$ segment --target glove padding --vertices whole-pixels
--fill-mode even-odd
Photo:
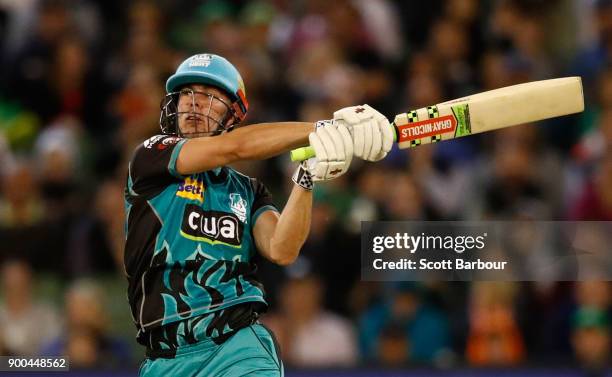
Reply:
[[[309,159],[305,161],[306,168],[312,175],[313,181],[320,181],[334,179],[344,174],[349,169],[353,154],[353,142],[349,129],[343,124],[339,124],[331,120],[317,121],[315,131],[309,135],[310,145],[314,148],[316,157]]]
[[[337,124],[345,124],[351,132],[354,149],[354,155],[366,161],[378,161],[384,158],[391,149],[394,139],[394,130],[385,116],[367,104],[358,106],[347,107],[334,112],[334,119]]]

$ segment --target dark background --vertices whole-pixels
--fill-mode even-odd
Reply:
[[[595,375],[609,363],[611,351],[610,315],[612,294],[609,282],[371,283],[360,281],[359,226],[362,220],[612,220],[612,2],[589,0],[424,1],[359,0],[271,1],[180,1],[6,0],[0,2],[0,248],[1,259],[0,354],[10,355],[69,355],[73,368],[135,371],[144,353],[136,344],[126,298],[122,257],[124,237],[123,189],[128,159],[137,143],[158,132],[159,106],[166,80],[180,62],[192,53],[209,52],[223,55],[236,65],[244,78],[250,109],[245,124],[269,121],[329,119],[335,109],[366,102],[388,116],[465,95],[522,82],[580,74],[585,87],[585,113],[410,150],[394,150],[383,162],[354,164],[348,175],[317,187],[311,234],[297,263],[284,269],[262,262],[259,269],[273,307],[263,320],[276,331],[288,368],[406,368],[555,367],[585,368]],[[235,168],[264,181],[282,209],[294,167],[285,155],[267,161],[241,164]],[[541,253],[555,253],[548,246]]]

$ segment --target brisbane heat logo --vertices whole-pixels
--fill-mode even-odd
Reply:
[[[175,195],[187,199],[196,200],[200,202],[204,202],[204,194],[205,190],[203,180],[197,178],[187,177],[183,182],[179,184]]]
[[[236,216],[232,213],[217,211],[209,211],[202,209],[199,205],[188,204],[185,209],[181,226],[180,233],[182,236],[192,240],[205,242],[213,244],[219,243],[236,247],[241,245],[241,236],[243,232],[243,225]]]

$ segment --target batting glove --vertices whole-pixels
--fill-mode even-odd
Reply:
[[[313,182],[334,179],[344,174],[348,169],[352,160],[353,152],[353,142],[349,129],[343,124],[339,124],[331,120],[325,120],[316,122],[314,131],[309,136],[310,145],[315,149],[316,156],[301,163],[293,177],[294,182],[306,189],[312,189]]]
[[[358,106],[347,107],[339,110],[334,113],[334,120],[338,123],[346,125],[350,130],[354,147],[354,155],[366,161],[378,161],[384,158],[391,149],[394,140],[393,129],[386,117],[382,114],[367,104]]]

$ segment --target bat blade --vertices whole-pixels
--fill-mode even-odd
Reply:
[[[580,112],[584,110],[583,90],[580,77],[567,77],[556,79],[538,81],[501,88],[457,99],[396,115],[394,122],[397,132],[397,140],[399,148],[409,148],[424,144],[452,139],[464,136]]]

